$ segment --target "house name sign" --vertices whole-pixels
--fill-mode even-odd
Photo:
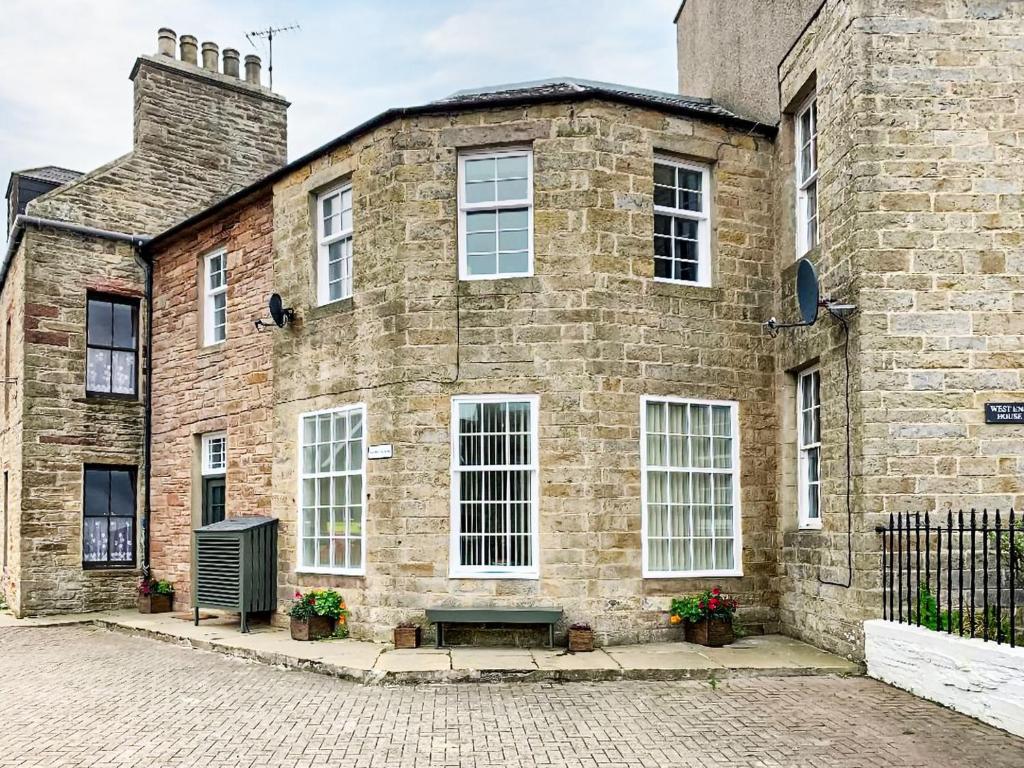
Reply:
[[[988,424],[1024,424],[1024,403],[985,403],[985,422]]]

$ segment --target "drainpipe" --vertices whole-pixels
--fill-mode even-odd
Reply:
[[[144,445],[143,470],[145,482],[144,497],[144,512],[142,528],[142,544],[143,548],[142,569],[142,577],[148,579],[151,574],[150,554],[151,484],[151,440],[152,430],[151,426],[152,410],[151,398],[152,390],[152,328],[153,310],[152,306],[153,290],[153,280],[152,261],[142,254],[142,247],[137,245],[135,256],[145,271],[146,334],[144,363],[145,367],[144,394]]]

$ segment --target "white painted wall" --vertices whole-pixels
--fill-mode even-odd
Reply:
[[[1024,648],[971,639],[883,620],[865,621],[865,651],[868,675],[1020,736],[1024,736]]]

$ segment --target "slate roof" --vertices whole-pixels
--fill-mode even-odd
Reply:
[[[598,98],[603,96],[615,99],[626,98],[633,101],[646,103],[655,108],[667,107],[730,120],[744,120],[744,118],[706,99],[686,96],[660,91],[572,77],[558,77],[548,79],[460,90],[445,98],[430,102],[431,105],[456,107],[465,106],[483,106],[510,101],[514,102],[529,98],[556,98],[560,96],[578,96],[588,95]]]
[[[83,175],[81,172],[76,171],[56,166],[44,166],[41,167],[17,171],[13,173],[19,176],[35,179],[46,182],[58,184],[63,184],[71,182]]]

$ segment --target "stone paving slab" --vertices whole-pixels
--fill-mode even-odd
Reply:
[[[304,642],[292,640],[287,629],[256,624],[248,634],[240,633],[236,617],[211,616],[195,626],[188,614],[140,614],[132,610],[24,620],[0,616],[0,627],[34,627],[93,624],[112,630],[285,667],[302,669],[370,684],[514,680],[613,680],[636,679],[658,680],[720,678],[764,675],[861,674],[861,666],[779,634],[744,638],[725,648],[710,648],[679,642],[604,647],[589,653],[570,653],[564,649],[539,649],[474,647],[395,649],[388,645],[345,639]]]

